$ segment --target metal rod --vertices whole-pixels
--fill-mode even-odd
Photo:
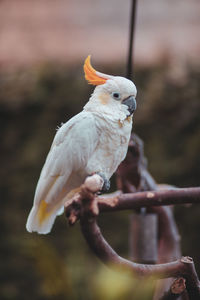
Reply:
[[[136,10],[137,0],[131,0],[131,16],[130,21],[129,38],[129,45],[127,61],[127,72],[126,77],[129,79],[131,79],[133,71],[133,45],[135,32]]]

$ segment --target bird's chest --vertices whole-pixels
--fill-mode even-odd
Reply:
[[[128,144],[130,137],[132,125],[132,119],[121,122],[117,121],[111,121],[103,122],[99,121],[98,127],[99,131],[99,140],[96,148],[93,154],[88,163],[88,169],[93,170],[91,173],[95,172],[99,172],[104,173],[107,178],[110,178],[117,168],[120,163],[125,157],[127,152]]]
[[[128,144],[129,141],[131,128],[128,127],[131,127],[126,125],[128,124],[123,124],[119,122],[119,123],[110,124],[110,126],[105,126],[101,131],[99,140],[99,144],[100,150],[101,148],[103,152],[105,157],[108,156],[116,155],[119,152],[124,150],[124,146],[126,148]]]

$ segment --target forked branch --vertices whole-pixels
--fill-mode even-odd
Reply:
[[[186,279],[186,287],[191,300],[200,299],[200,284],[192,258],[188,257],[183,257],[175,261],[168,263],[153,265],[138,264],[123,258],[116,253],[103,237],[96,220],[99,211],[112,211],[126,209],[132,209],[136,207],[159,205],[163,205],[189,203],[195,203],[200,202],[200,188],[178,189],[164,191],[148,192],[121,195],[111,198],[98,198],[95,193],[99,190],[98,183],[94,189],[94,185],[91,189],[92,178],[91,178],[88,185],[88,178],[82,186],[79,194],[74,197],[70,203],[66,204],[66,214],[71,224],[80,218],[81,230],[87,242],[91,249],[100,260],[107,265],[130,271],[137,276],[154,276],[157,278],[182,277]]]
[[[200,187],[193,187],[191,188],[179,188],[168,190],[170,189],[156,191],[136,192],[138,193],[120,194],[115,196],[109,197],[99,197],[93,194],[94,203],[98,205],[98,210],[101,212],[128,210],[137,209],[143,207],[161,206],[170,205],[190,204],[195,203],[200,203]],[[71,224],[75,223],[80,216],[81,198],[80,194],[78,194],[69,202],[65,205],[67,213],[70,217],[69,218],[69,223]],[[84,189],[85,183],[82,187],[82,194]],[[91,179],[86,179],[92,181],[92,175]],[[97,174],[93,176],[98,176]]]

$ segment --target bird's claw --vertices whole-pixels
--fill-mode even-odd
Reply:
[[[103,179],[104,183],[102,187],[101,192],[105,192],[109,191],[110,187],[110,180],[107,179],[103,173],[96,173]]]

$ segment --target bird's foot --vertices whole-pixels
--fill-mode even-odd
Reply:
[[[104,182],[103,186],[101,190],[101,192],[105,192],[109,191],[110,187],[110,180],[107,179],[103,173],[95,173],[97,174],[102,178]]]

